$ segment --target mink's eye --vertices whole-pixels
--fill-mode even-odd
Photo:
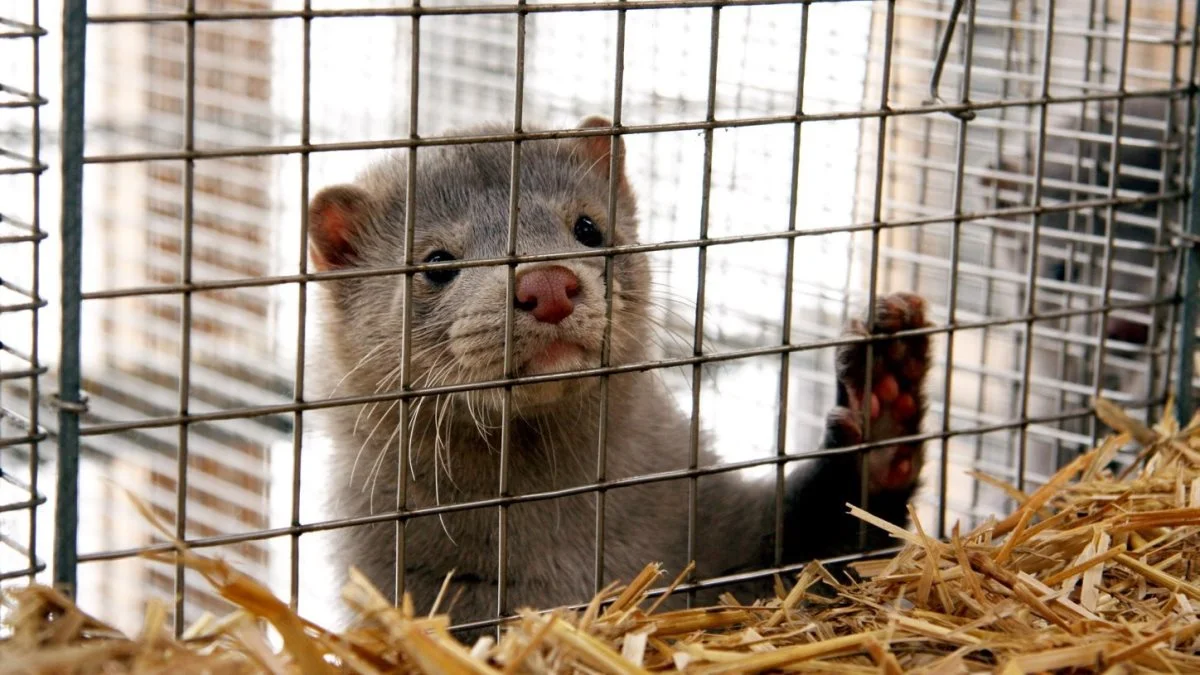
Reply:
[[[424,272],[426,279],[432,284],[441,286],[449,283],[458,275],[460,270],[456,269],[437,269]],[[443,250],[438,250],[431,253],[425,258],[424,262],[428,263],[447,262],[452,261],[457,259],[450,253]]]
[[[603,235],[599,228],[593,220],[585,215],[580,215],[574,223],[573,233],[576,239],[582,244],[589,247],[598,247],[604,244]]]

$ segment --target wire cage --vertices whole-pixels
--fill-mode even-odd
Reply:
[[[642,210],[641,252],[650,258],[657,286],[654,369],[694,420],[685,451],[706,431],[727,467],[682,466],[689,481],[708,470],[772,474],[815,448],[834,396],[833,363],[843,325],[887,291],[909,290],[928,299],[935,328],[919,518],[939,536],[1008,508],[1010,495],[979,473],[1029,490],[1103,433],[1090,414],[1090,398],[1100,394],[1154,419],[1171,399],[1188,415],[1199,383],[1194,364],[1199,266],[1192,185],[1195,157],[1197,8],[1179,0],[621,0],[592,2],[217,0],[29,0],[0,9],[0,555],[0,583],[52,578],[74,590],[81,604],[117,626],[134,628],[151,598],[172,602],[176,628],[223,605],[191,572],[145,563],[137,554],[164,549],[121,494],[126,489],[143,499],[191,546],[215,550],[307,612],[322,609],[320,559],[329,532],[364,520],[330,518],[313,494],[323,477],[309,457],[329,446],[312,421],[322,410],[364,402],[314,395],[310,373],[324,275],[307,261],[307,204],[320,187],[346,180],[379,155],[453,144],[567,138],[582,115],[607,114],[627,147],[626,164]],[[435,394],[396,387],[377,398],[406,407]],[[517,500],[498,485],[497,498],[476,507],[502,512]],[[504,134],[453,132],[485,121],[506,126]],[[400,285],[424,268],[401,262],[390,272]],[[367,519],[433,517],[392,508]],[[602,507],[606,483],[585,486]]]
[[[41,178],[47,167],[42,158],[42,114],[48,100],[41,94],[40,78],[42,42],[47,33],[40,25],[37,3],[30,4],[23,15],[0,17],[0,56],[7,65],[0,76],[0,176],[4,205],[0,207],[0,299],[0,417],[0,559],[0,583],[31,577],[46,570],[34,544],[47,534],[38,535],[38,509],[47,505],[46,496],[39,490],[40,444],[48,438],[39,416],[40,380],[47,371],[39,349],[40,315],[46,304],[41,269],[46,236],[38,206],[44,182]]]

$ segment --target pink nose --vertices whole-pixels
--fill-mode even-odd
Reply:
[[[532,270],[523,274],[516,281],[515,308],[530,312],[540,322],[557,324],[570,315],[574,309],[573,299],[579,294],[578,278],[569,270],[560,266],[552,266]]]

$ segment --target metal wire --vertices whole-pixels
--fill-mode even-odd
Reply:
[[[870,332],[874,333],[876,304],[879,280],[880,253],[884,203],[884,176],[886,164],[886,146],[888,135],[888,116],[880,116],[877,121],[877,142],[874,159],[875,171],[874,189],[872,199],[867,291],[866,314],[865,324]],[[896,0],[887,0],[885,19],[883,65],[881,69],[879,110],[889,110],[889,104],[896,15]],[[859,503],[869,511],[868,475],[866,470],[865,455],[858,453],[857,458],[860,480],[860,490]],[[870,404],[862,407],[862,433],[864,438],[869,438],[871,434]],[[874,368],[865,368],[862,392],[873,392]],[[860,549],[866,546],[867,524],[860,521],[858,535]],[[873,343],[868,341],[865,357],[866,363],[874,363]]]
[[[1120,155],[1122,126],[1125,103],[1124,99],[1116,99],[1110,153],[1108,164],[1109,174],[1108,192],[1111,196],[1117,193],[1121,162]],[[1107,211],[1103,269],[1101,282],[1103,299],[1107,300],[1111,293],[1114,256],[1114,245],[1116,226],[1116,208],[1110,205]],[[1122,92],[1126,88],[1128,68],[1128,36],[1130,29],[1132,4],[1131,0],[1124,0],[1121,24],[1122,36],[1117,78],[1117,89]],[[1104,388],[1103,377],[1108,333],[1105,329],[1098,331],[1099,344],[1095,354],[1094,368],[1095,378],[1094,393],[1099,398]],[[1093,424],[1093,442],[1099,441],[1099,430],[1098,425]],[[1109,314],[1106,310],[1099,317],[1102,326],[1107,324]]]
[[[515,305],[506,301],[505,310],[503,371],[506,382],[502,393],[500,462],[498,492],[499,497],[497,541],[497,617],[508,613],[508,594],[509,512],[506,498],[510,497],[509,488],[509,470],[512,451],[513,386],[516,364],[513,358]],[[512,143],[510,197],[506,252],[510,260],[515,260],[519,224],[522,146],[519,140]],[[524,124],[525,56],[526,14],[520,11],[517,15],[516,38],[517,43],[514,88],[515,92],[514,133],[520,137]],[[507,270],[505,298],[516,298],[516,264],[510,262]]]
[[[745,359],[756,357],[817,350],[825,348],[878,341],[877,337],[845,337],[785,346],[768,346],[654,361],[539,375],[518,376],[496,380],[415,388],[405,392],[386,392],[370,395],[328,397],[319,401],[245,407],[234,410],[150,418],[139,421],[117,422],[87,425],[79,432],[84,436],[108,435],[133,430],[175,426],[185,422],[197,423],[254,417],[413,398],[600,376]],[[1113,303],[1106,307],[1101,306],[1030,314],[959,323],[951,327],[938,327],[893,333],[898,337],[945,334],[954,331],[1025,324],[1038,319],[1047,320],[1093,315],[1107,310],[1148,308],[1175,302],[1171,297],[1153,301]]]
[[[607,493],[602,487],[607,478],[608,431],[611,379],[606,375],[600,377],[599,390],[600,401],[598,426],[595,483],[599,488],[595,493],[595,538],[593,591],[599,593],[604,586]],[[619,184],[615,177],[624,172],[621,137],[615,134],[611,137],[609,152],[609,189],[605,228],[603,232],[605,242],[613,240],[617,216]],[[626,11],[620,10],[617,15],[616,33],[612,124],[614,129],[621,128],[624,82],[626,23]],[[613,319],[613,284],[606,284],[604,292],[605,310],[605,323],[599,365],[603,368],[610,366]],[[613,279],[613,257],[607,254],[604,261],[604,280]]]
[[[1061,460],[1102,430],[1089,423],[1088,397],[1114,394],[1107,377],[1118,372],[1145,376],[1122,400],[1151,416],[1173,394],[1181,417],[1193,410],[1200,265],[1196,115],[1196,16],[1187,27],[1183,0],[1173,3],[1174,26],[1135,16],[1131,0],[1114,19],[1093,0],[874,0],[862,95],[851,107],[818,105],[821,53],[813,47],[826,0],[614,0],[596,3],[517,3],[326,9],[204,10],[185,0],[158,11],[86,14],[85,2],[67,0],[64,15],[61,355],[58,360],[55,580],[74,588],[76,561],[93,565],[169,548],[149,543],[78,551],[81,442],[136,442],[158,429],[171,437],[175,476],[170,497],[177,537],[196,547],[231,546],[275,538],[288,541],[288,598],[298,608],[308,578],[300,540],[308,534],[377,523],[395,523],[395,600],[404,593],[409,522],[475,509],[496,509],[496,618],[471,625],[493,626],[509,613],[513,505],[590,495],[595,499],[593,590],[606,585],[608,492],[621,487],[687,481],[687,554],[694,559],[704,524],[697,519],[700,479],[759,468],[774,475],[774,568],[716,579],[688,578],[686,592],[798,568],[781,566],[785,474],[797,460],[873,449],[904,441],[926,441],[937,473],[930,490],[941,537],[958,517],[992,508],[981,486],[970,487],[967,506],[950,503],[958,465],[997,466],[1023,489],[1045,478],[1047,447]],[[694,251],[695,293],[679,326],[683,348],[642,363],[612,363],[613,287],[605,284],[605,328],[600,365],[575,372],[515,377],[513,303],[505,311],[504,374],[500,379],[435,386],[412,381],[413,274],[504,266],[509,298],[525,265],[602,256],[606,280],[620,256]],[[685,232],[580,252],[518,255],[523,155],[532,141],[610,137],[609,176],[617,176],[624,144],[689,133],[702,141],[693,194],[699,209]],[[901,280],[933,300],[938,325],[903,335],[939,338],[930,428],[915,436],[809,453],[798,418],[809,401],[798,387],[835,348],[864,344],[870,362],[875,339],[836,336],[836,328],[797,314],[813,296],[874,323],[876,300]],[[84,39],[90,30],[144,30],[152,26],[184,35],[178,137],[172,144],[94,143],[84,128]],[[352,151],[405,151],[404,259],[388,269],[315,272],[307,266],[308,204],[320,164]],[[391,390],[310,400],[305,396],[308,293],[327,281],[402,275],[401,378]],[[252,136],[207,142],[204,26],[283,25],[290,20],[300,31],[298,127],[271,143]],[[430,264],[414,260],[420,154],[441,147],[485,142],[511,143],[508,227],[504,256]],[[31,150],[9,150],[2,135],[0,176],[33,171],[33,210],[29,222],[4,218],[0,246],[33,246],[33,284],[0,277],[0,312],[32,315],[32,347],[0,363],[6,417],[13,391],[29,401],[25,435],[0,437],[0,450],[29,447],[28,494],[0,504],[0,514],[29,512],[28,570],[0,569],[0,580],[38,571],[38,442],[41,438],[38,269],[41,100],[37,71],[38,15],[30,22],[0,21],[0,39],[32,39],[35,55],[33,88],[4,87],[0,106],[33,111]],[[84,211],[84,169],[113,172],[179,164],[178,269],[172,274],[127,275],[85,291],[83,235],[104,237],[103,217]],[[382,513],[318,519],[304,516],[309,411],[382,403],[398,406],[396,500]],[[293,273],[209,273],[212,195],[203,162],[298,161],[299,187],[283,199],[300,207],[298,260]],[[496,389],[502,403],[499,482],[492,498],[414,508],[408,503],[412,401],[424,397]],[[324,133],[319,122],[325,100],[313,78],[325,44],[313,36],[325,22],[390,18],[411,35],[397,107],[407,111],[383,138]],[[588,485],[512,494],[514,387],[598,377],[600,404],[594,478]],[[202,435],[222,422],[290,419],[290,487],[284,524],[223,530],[203,524],[203,480],[196,467],[209,460]],[[427,136],[421,117],[441,112],[424,83],[446,65],[426,57],[439,22],[474,16],[514,17],[502,40],[516,49],[502,64],[512,95],[512,131]],[[527,79],[541,34],[537,22],[584,12],[612,14],[612,128],[528,130],[535,105]],[[210,401],[203,362],[210,316],[203,295],[289,292],[296,289],[295,360],[276,382],[275,397]],[[135,300],[157,308],[178,299],[174,401],[139,407],[96,384],[83,396],[87,334],[80,307]],[[613,478],[609,470],[611,376],[633,372],[686,370],[685,408],[691,406],[686,467],[655,474]],[[630,85],[646,64],[630,59],[634,21],[667,10],[696,13],[705,25],[708,57],[687,65],[697,79],[697,99],[687,115],[645,117]],[[756,359],[769,360],[779,402],[765,456],[707,464],[701,453],[705,423],[723,411],[707,398],[707,382]],[[782,10],[799,10],[769,32],[797,36],[796,78],[780,88],[781,106],[732,103],[726,72],[735,12]],[[719,215],[725,189],[724,137],[777,131],[791,183],[778,197],[786,217],[744,212],[730,229]],[[806,222],[805,157],[819,150],[822,130],[852,123],[860,134],[854,202],[864,215]],[[761,275],[780,292],[777,316],[763,318],[762,335],[714,339],[737,314],[720,299],[727,272],[719,257],[749,245],[776,246],[784,264]],[[832,237],[852,238],[844,287],[806,287],[799,258],[808,244]],[[1129,104],[1139,99],[1185,100],[1183,120],[1169,110],[1156,140],[1129,140]],[[1126,189],[1121,180],[1138,172],[1118,151],[1131,146],[1161,150],[1157,193]],[[1104,330],[1109,317],[1129,312],[1150,317],[1145,346],[1121,345]],[[1085,261],[1098,276],[1095,282],[1045,277],[1045,260]],[[179,564],[174,575],[175,628],[179,635],[196,596]],[[1069,175],[1054,175],[1058,138],[1075,142]],[[1111,131],[1095,131],[1086,123],[1094,109],[1110,109]],[[609,185],[606,228],[617,221],[618,185]],[[1172,54],[1166,68],[1134,54],[1141,48]],[[994,438],[1011,438],[1012,459],[995,460]],[[1116,224],[1151,230],[1146,240],[1125,240]],[[1088,184],[1086,167],[1109,172],[1105,184]],[[1146,280],[1140,292],[1121,286],[1121,277]],[[1004,165],[1013,156],[1028,157],[1031,168]],[[1029,198],[1003,202],[1013,184]],[[1064,123],[1053,113],[1070,109],[1080,119]],[[1147,267],[1123,257],[1144,254],[1154,261]],[[859,498],[870,509],[865,471]],[[959,91],[952,103],[939,98],[952,85]],[[943,27],[918,35],[911,25]],[[4,463],[0,478],[14,480]]]
[[[1030,381],[1033,364],[1034,334],[1034,325],[1037,315],[1038,268],[1041,221],[1038,209],[1042,200],[1047,134],[1048,105],[1043,103],[1038,110],[1039,117],[1035,156],[1032,203],[1035,210],[1031,215],[1031,240],[1029,253],[1027,291],[1025,300],[1028,318],[1025,328],[1023,345],[1021,395],[1021,417],[1027,416],[1030,397]],[[1054,31],[1055,0],[1047,0],[1043,41],[1041,84],[1042,99],[1048,98],[1050,91],[1051,61]],[[1028,456],[1028,429],[1021,429],[1018,450],[1017,490],[1025,490]]]
[[[0,144],[0,158],[11,160],[2,175],[28,178],[31,194],[27,212],[19,211],[18,200],[9,200],[0,210],[0,232],[15,231],[21,234],[0,234],[0,257],[30,256],[28,288],[16,282],[15,272],[0,272],[0,287],[18,294],[28,302],[0,305],[0,325],[14,325],[3,318],[27,319],[28,348],[18,348],[19,337],[7,338],[5,329],[0,328],[0,449],[12,449],[14,462],[0,452],[0,580],[31,579],[46,568],[36,546],[39,539],[38,508],[47,502],[39,487],[40,444],[46,437],[39,420],[41,412],[36,404],[40,376],[46,373],[37,339],[41,313],[47,302],[41,296],[40,277],[41,245],[46,236],[41,227],[41,179],[46,167],[42,160],[42,106],[40,66],[41,40],[47,33],[41,26],[39,9],[36,2],[28,4],[28,21],[0,16],[0,46],[10,53],[24,51],[28,58],[14,61],[28,65],[29,90],[15,85],[17,73],[0,73],[0,93],[13,99],[0,101],[0,105],[28,129],[28,147],[19,149]],[[6,398],[5,386],[26,387],[31,396],[23,414],[19,396]],[[19,523],[17,527],[2,527],[8,522]],[[27,460],[20,462],[22,450]]]
[[[744,117],[729,120],[697,121],[632,125],[626,125],[620,130],[621,135],[660,134],[668,132],[731,129],[794,123],[800,121],[827,121],[860,120],[913,116],[939,112],[957,113],[1005,108],[1024,108],[1034,105],[1104,101],[1138,98],[1161,98],[1166,96],[1193,93],[1187,87],[1176,89],[1148,89],[1122,94],[1106,92],[1102,93],[972,101],[968,104],[890,106],[886,109],[842,111],[797,116],[793,114]],[[100,164],[237,157],[289,155],[307,151],[311,153],[399,149],[413,147],[467,145],[484,143],[566,139],[605,135],[609,132],[592,129],[554,129],[541,131],[528,130],[518,133],[457,134],[452,136],[430,136],[415,140],[405,138],[373,141],[313,143],[306,145],[238,146],[210,150],[150,151],[87,155],[86,164]],[[856,2],[862,0],[821,0],[837,2]]]
[[[297,527],[274,528],[247,533],[190,538],[184,542],[192,548],[207,548],[244,542],[400,520],[410,520],[466,511],[550,500],[595,492],[595,485],[582,486],[407,510],[403,513],[386,512],[369,515],[316,521]],[[605,486],[610,490],[728,473],[791,462],[801,459],[813,459],[833,455],[862,452],[895,443],[907,443],[940,439],[943,435],[939,431],[920,434],[831,450],[815,451],[783,457],[771,457],[641,475],[636,477],[610,480]],[[980,424],[969,429],[952,430],[947,434],[952,438],[1016,429],[1038,424],[1049,424],[1091,416],[1091,408],[1079,408],[1041,417],[1009,420],[993,424]],[[173,544],[154,544],[134,548],[81,554],[79,562],[95,562],[128,558],[146,553],[172,550]],[[1162,400],[1130,401],[1134,405],[1162,404]]]
[[[1183,300],[1181,304],[1180,327],[1181,334],[1179,364],[1175,390],[1177,413],[1181,420],[1189,419],[1196,409],[1194,389],[1196,340],[1196,334],[1200,326],[1200,303],[1196,302],[1195,294],[1200,287],[1200,246],[1196,245],[1195,235],[1200,234],[1200,200],[1194,197],[1200,193],[1200,163],[1193,158],[1192,169],[1192,198],[1189,202],[1189,213],[1186,221],[1188,234],[1193,235],[1190,245],[1185,249],[1183,283]],[[1194,133],[1196,144],[1193,157],[1200,158],[1200,133]],[[1195,114],[1200,115],[1199,105]]]
[[[53,575],[56,583],[71,595],[76,591],[77,536],[79,512],[79,449],[81,389],[80,332],[83,213],[82,190],[84,143],[84,72],[86,29],[86,2],[82,0],[64,0],[63,30],[62,171],[62,221],[60,234],[62,242],[62,336],[58,367],[59,378],[57,397],[60,402],[58,426],[58,471],[56,497]]]
[[[189,497],[190,453],[189,415],[191,388],[193,293],[186,291],[181,294],[180,357],[178,400],[179,417],[184,421],[179,424],[178,437],[175,519],[175,538],[186,539]],[[182,229],[180,235],[180,282],[186,286],[193,279],[193,244],[195,189],[195,160],[189,158],[184,165]],[[196,97],[196,25],[194,21],[187,21],[184,41],[185,58],[184,73],[184,151],[192,151],[195,146]],[[180,637],[186,627],[185,616],[186,589],[184,565],[180,559],[175,566],[174,620],[173,625],[176,638]],[[195,12],[195,0],[187,0],[187,13]]]
[[[411,399],[400,399],[399,404],[399,417],[397,459],[397,483],[396,510],[401,513],[407,509],[411,435],[409,429]],[[407,163],[404,238],[404,263],[411,266],[413,259],[413,246],[417,207],[417,147],[409,149]],[[420,14],[413,14],[410,51],[409,136],[413,139],[418,138],[420,75]],[[412,274],[407,274],[404,279],[402,300],[403,304],[400,384],[403,389],[411,389],[411,350],[409,346],[412,333]],[[405,591],[407,560],[406,520],[398,519],[395,526],[396,548],[395,592],[394,601],[399,605]],[[419,7],[419,0],[413,0],[414,7]]]
[[[307,335],[307,307],[308,287],[305,281],[297,284],[297,342],[300,346],[296,351],[293,402],[300,405],[304,402],[305,366]],[[301,89],[301,144],[309,144],[311,129],[311,48],[312,18],[305,15],[303,22]],[[300,180],[299,193],[300,233],[297,263],[300,274],[308,273],[308,250],[310,186],[310,155],[303,152],[300,157]],[[297,409],[294,414],[292,445],[291,526],[295,528],[301,525],[302,443],[304,429],[303,410]],[[295,610],[299,608],[300,586],[300,537],[297,531],[291,538],[289,554],[289,605]],[[305,0],[305,9],[311,11],[311,0]]]
[[[776,441],[776,456],[781,458],[787,455],[787,439],[789,392],[791,364],[791,351],[783,351],[780,356],[779,397],[779,417]],[[788,239],[787,243],[784,294],[781,325],[781,344],[786,347],[792,344],[792,317],[795,265],[795,239]],[[799,191],[802,123],[796,122],[794,131],[792,149],[792,162],[788,216],[788,232],[796,232]],[[785,464],[779,463],[776,471],[775,502],[774,563],[777,567],[783,564],[783,557],[785,489]],[[803,115],[810,5],[802,5],[800,21],[800,45],[798,56],[795,112],[798,117]]]
[[[957,319],[961,234],[962,223],[956,219],[952,224],[950,240],[950,270],[948,276],[947,303],[947,324],[954,325]],[[955,215],[963,210],[964,169],[968,136],[968,123],[975,115],[959,114],[957,135],[952,206]],[[976,2],[970,1],[963,47],[963,73],[960,85],[960,102],[965,103],[969,101],[971,75],[973,60],[973,38],[975,34]],[[940,471],[938,479],[939,494],[947,495],[949,478],[949,440],[944,436],[941,443]],[[939,64],[943,62],[950,43],[949,39],[957,20],[960,4],[956,3],[949,20],[944,49],[939,52]],[[938,537],[946,537],[948,504],[943,498],[938,516]],[[945,368],[943,383],[943,400],[951,400],[953,368]],[[953,363],[955,333],[951,331],[946,336],[945,363]],[[931,85],[931,94],[936,96],[938,80],[941,73],[941,65],[935,65],[935,76]],[[950,414],[942,414],[942,432],[948,432],[950,428]]]

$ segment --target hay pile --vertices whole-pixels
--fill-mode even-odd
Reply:
[[[859,517],[891,531],[907,545],[892,559],[856,565],[865,582],[841,582],[817,564],[809,565],[780,597],[750,606],[736,604],[662,613],[646,594],[663,573],[653,564],[627,587],[602,592],[584,612],[521,613],[496,643],[488,638],[468,647],[449,635],[447,616],[417,614],[409,603],[397,609],[356,573],[344,591],[344,599],[361,617],[356,627],[338,636],[298,617],[260,585],[221,562],[183,551],[184,564],[203,573],[221,594],[242,609],[221,620],[205,619],[174,640],[161,607],[150,608],[142,633],[129,639],[85,614],[53,590],[38,585],[10,592],[12,635],[0,642],[0,673],[86,672],[337,673],[638,673],[679,670],[704,674],[779,671],[866,673],[1200,672],[1200,581],[1192,561],[1200,556],[1200,416],[1182,431],[1169,415],[1151,430],[1104,401],[1098,401],[1097,414],[1119,433],[1063,469],[1044,487],[1029,495],[1009,490],[1021,506],[1008,517],[943,541],[897,529],[857,510]],[[1145,448],[1132,476],[1114,477],[1104,469],[1116,451],[1132,439]],[[268,622],[282,638],[283,650],[274,650],[265,636]],[[836,598],[811,593],[819,581],[834,587]]]

